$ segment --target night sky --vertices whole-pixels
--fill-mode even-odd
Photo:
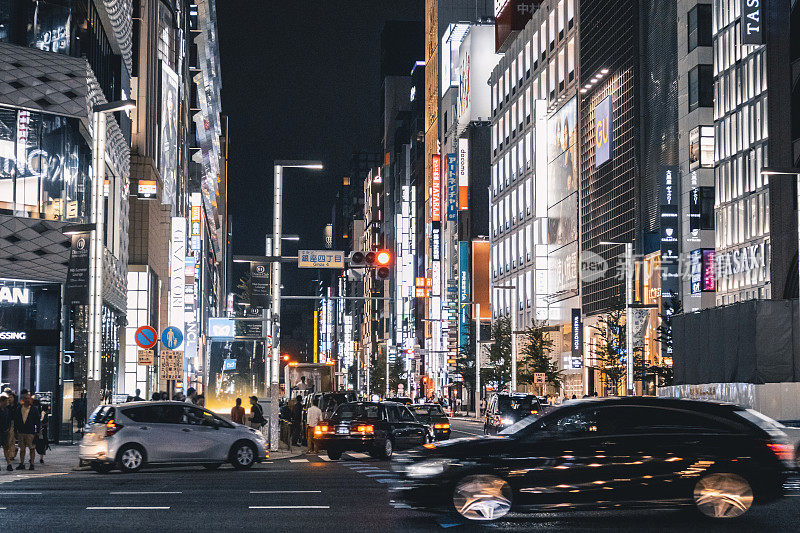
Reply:
[[[264,235],[271,233],[273,159],[321,159],[326,167],[323,172],[290,170],[284,172],[283,234],[300,234],[302,249],[323,248],[323,227],[330,222],[332,203],[340,180],[349,173],[352,152],[370,149],[380,140],[380,32],[386,20],[422,20],[425,0],[344,0],[332,1],[217,0],[221,60],[223,113],[229,116],[230,140],[228,168],[229,208],[233,218],[234,254],[264,254]],[[316,277],[316,271],[301,272],[288,264],[283,268],[284,294],[310,294],[309,281]],[[284,254],[296,252],[296,244],[284,242]],[[242,271],[235,272],[234,288]],[[295,325],[283,324],[291,330]]]

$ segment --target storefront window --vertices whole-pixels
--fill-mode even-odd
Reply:
[[[90,155],[88,146],[79,133],[75,119],[15,109],[0,108],[0,211],[17,216],[79,223],[88,222],[91,187],[89,177]]]

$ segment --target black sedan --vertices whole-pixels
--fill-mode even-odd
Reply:
[[[319,448],[327,450],[328,457],[333,460],[338,460],[345,451],[367,452],[373,456],[387,459],[391,457],[395,449],[411,448],[430,441],[430,428],[416,420],[414,416],[406,406],[392,402],[351,402],[339,406],[331,417],[315,426],[315,435]]]
[[[433,431],[435,440],[446,440],[450,438],[451,433],[449,420],[441,406],[438,404],[417,404],[408,406],[418,421],[430,427]]]
[[[403,479],[394,489],[395,497],[416,508],[458,513],[471,520],[494,520],[512,511],[552,511],[587,508],[618,508],[626,506],[660,506],[693,505],[706,516],[720,518],[741,516],[752,505],[780,498],[786,472],[792,467],[793,451],[775,422],[760,413],[725,404],[671,399],[632,397],[572,401],[540,417],[530,416],[496,436],[459,439],[429,445],[394,457],[393,468]]]
[[[518,393],[498,393],[491,397],[487,406],[485,418],[484,429],[484,434],[495,434],[514,424],[520,420],[532,415],[540,415],[544,413],[544,408],[538,397],[532,394]]]

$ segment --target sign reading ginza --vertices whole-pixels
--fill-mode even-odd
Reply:
[[[344,252],[327,250],[300,250],[298,253],[298,268],[325,268],[340,269],[344,267]]]

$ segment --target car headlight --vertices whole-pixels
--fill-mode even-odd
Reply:
[[[429,459],[416,463],[405,466],[405,472],[408,477],[415,478],[423,478],[432,477],[443,473],[445,469],[452,464],[452,460],[438,458],[440,459]]]
[[[501,422],[503,425],[512,425],[514,422],[514,420],[510,418],[503,418],[502,417]]]

